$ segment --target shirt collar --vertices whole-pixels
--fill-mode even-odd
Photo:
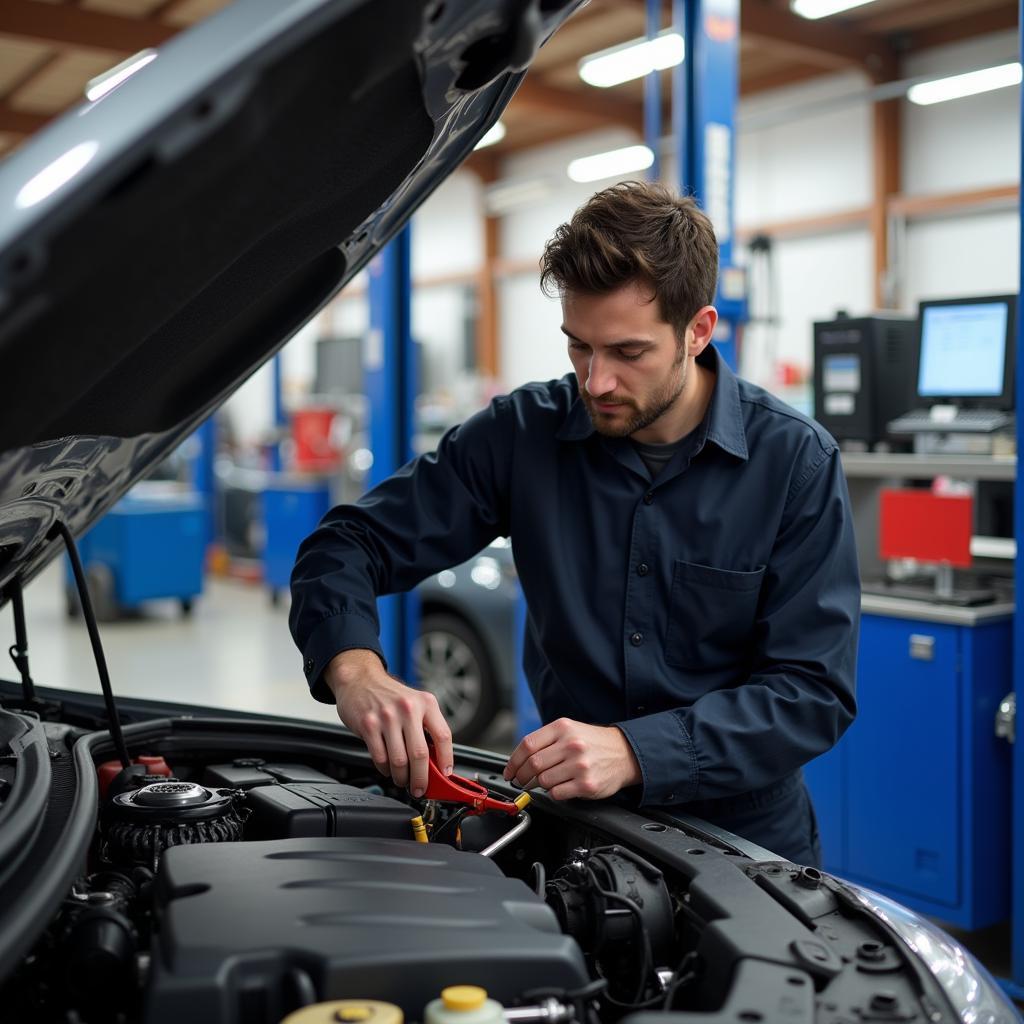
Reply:
[[[716,379],[708,416],[707,440],[714,442],[718,447],[744,461],[749,459],[737,378],[713,346],[709,345],[697,358],[697,362],[716,373]],[[592,422],[584,404],[577,394],[563,423],[556,435],[556,439],[567,441],[584,440],[595,432]],[[575,376],[570,374],[571,381],[576,384]]]

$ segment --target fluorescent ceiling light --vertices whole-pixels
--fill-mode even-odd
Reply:
[[[503,123],[499,120],[484,134],[474,147],[475,151],[497,143],[501,141],[506,135],[506,129]]]
[[[85,94],[88,100],[95,101],[115,88],[132,75],[151,62],[157,57],[157,51],[151,48],[139,52],[123,61],[114,67],[91,79],[86,83]]]
[[[911,86],[906,97],[912,102],[922,105],[928,105],[964,97],[1009,86],[1019,85],[1022,80],[1022,69],[1019,61],[1007,64],[952,76]]]
[[[24,185],[15,198],[15,206],[23,209],[33,206],[47,198],[76,176],[92,159],[99,150],[99,142],[89,141],[77,145],[52,162]]]
[[[580,78],[585,82],[596,87],[607,88],[635,79],[643,77],[654,71],[668,69],[683,62],[685,51],[684,41],[681,35],[671,30],[666,30],[653,39],[643,39],[634,41],[586,56],[579,61],[578,71]]]
[[[864,5],[874,0],[791,0],[790,8],[793,12],[805,18],[812,19],[817,19],[829,16],[847,10]]]
[[[569,178],[577,182],[590,182],[649,168],[655,159],[652,150],[646,146],[636,145],[602,153],[574,160],[569,164],[567,171]]]

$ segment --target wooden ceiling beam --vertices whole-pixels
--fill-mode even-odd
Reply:
[[[739,90],[741,96],[748,96],[764,91],[806,81],[828,73],[825,69],[803,65],[794,66],[790,65],[776,70],[744,78],[741,74]]]
[[[14,97],[20,89],[30,83],[36,76],[41,74],[60,59],[61,51],[52,50],[45,53],[28,68],[24,73],[8,84],[6,90],[0,98],[0,102]]]
[[[24,135],[30,135],[44,126],[51,118],[50,116],[16,110],[5,104],[0,103],[0,132]]]
[[[607,90],[590,89],[583,91],[552,87],[539,80],[526,77],[510,103],[520,110],[529,110],[539,113],[551,113],[572,114],[576,121],[589,127],[613,124],[625,125],[632,128],[642,125],[643,111],[642,104],[610,95]]]
[[[0,5],[0,33],[37,42],[131,53],[160,45],[176,33],[176,28],[153,21],[119,16],[70,6],[39,3],[32,0],[4,0]]]
[[[876,76],[881,67],[892,56],[892,46],[885,38],[858,31],[852,27],[820,23],[803,18],[763,0],[741,0],[740,28],[745,41],[765,45],[775,52],[805,64],[812,64],[831,70],[850,68],[862,69]]]
[[[902,38],[907,51],[912,52],[995,32],[1016,29],[1018,25],[1018,11],[1016,1],[1002,6],[971,14],[969,18],[961,18],[906,33]]]
[[[861,9],[864,14],[856,20],[859,31],[874,34],[906,33],[936,25],[945,25],[950,22],[955,22],[962,26],[967,21],[985,12],[985,6],[976,2],[974,11],[962,0],[914,0],[906,5],[873,14],[870,5]],[[1001,6],[997,1],[986,4],[988,8]]]

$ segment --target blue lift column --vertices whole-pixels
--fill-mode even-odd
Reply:
[[[371,487],[381,482],[413,457],[414,415],[418,385],[411,329],[411,227],[407,226],[374,258],[369,267],[370,329],[363,352],[363,380],[369,408],[369,435],[373,461],[368,480]],[[387,596],[378,600],[382,646],[391,672],[406,682],[414,683],[410,654],[418,623],[418,604],[414,593]]]
[[[279,351],[273,358],[272,367],[273,374],[272,381],[272,390],[274,429],[275,438],[270,451],[270,470],[277,473],[283,469],[282,450],[283,433],[288,421],[284,406],[283,393],[283,370],[282,355]]]
[[[1012,978],[1006,986],[1011,996],[1024,1000],[1024,734],[1024,730],[1017,728],[1013,749],[1011,795],[1012,833]],[[1015,610],[1013,630],[1013,687],[1019,704],[1024,682],[1024,475],[1021,470],[1021,454],[1024,450],[1024,417],[1018,415],[1016,428],[1018,461],[1014,494],[1014,534],[1016,541],[1015,576]],[[1016,397],[1024,396],[1024,316],[1018,311],[1016,327]],[[1024,295],[1024,235],[1022,235],[1020,292]],[[1019,9],[1019,31],[1024,32],[1024,0],[1020,0]],[[1024,33],[1019,38],[1019,51],[1024,58]],[[1024,148],[1022,148],[1021,165],[1024,171]]]
[[[652,71],[644,79],[643,103],[645,144],[653,152],[654,160],[647,173],[651,181],[659,181],[661,177],[661,147],[662,125],[661,82],[660,71]],[[646,0],[646,36],[649,41],[657,38],[661,27],[661,0]]]
[[[720,248],[720,272],[716,305],[720,318],[714,344],[731,368],[737,369],[739,332],[746,317],[746,289],[744,272],[733,265],[735,140],[734,121],[738,90],[739,21],[740,0],[673,0],[673,27],[685,40],[685,60],[672,71],[672,118],[681,190],[694,194],[714,224]]]
[[[196,429],[190,442],[196,445],[195,454],[191,460],[190,473],[192,486],[202,499],[204,507],[204,529],[203,552],[207,552],[210,546],[217,538],[216,512],[215,503],[216,479],[214,470],[217,447],[217,433],[214,415],[212,414]]]

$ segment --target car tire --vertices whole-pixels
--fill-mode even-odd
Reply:
[[[477,632],[460,617],[446,612],[431,612],[422,616],[418,636],[413,646],[413,672],[419,686],[434,694],[451,729],[455,742],[472,743],[479,739],[491,723],[498,709],[498,684],[488,652]]]

